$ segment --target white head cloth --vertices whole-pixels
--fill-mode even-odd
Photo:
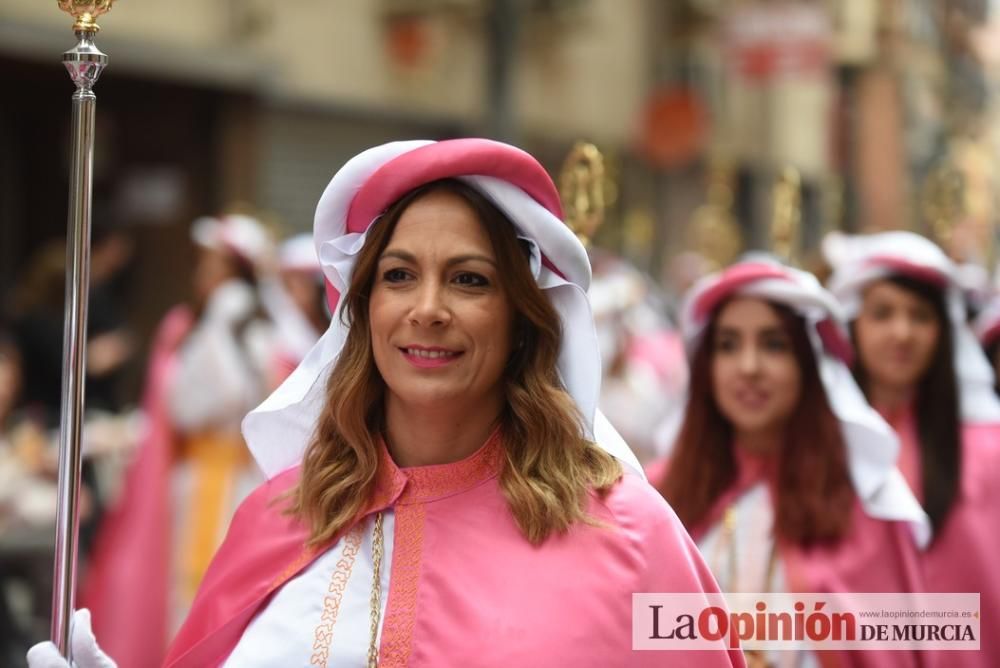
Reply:
[[[916,234],[902,230],[849,238],[827,286],[841,302],[850,321],[860,313],[865,289],[872,283],[896,275],[908,276],[943,288],[952,333],[954,366],[958,382],[962,421],[976,423],[1000,423],[1000,403],[994,391],[994,372],[966,320],[966,310],[954,264],[935,243]]]
[[[787,307],[803,318],[830,408],[839,422],[847,451],[848,470],[856,493],[866,513],[878,519],[909,522],[917,545],[925,548],[931,537],[930,521],[896,466],[900,445],[895,432],[868,403],[843,359],[851,353],[839,306],[833,296],[822,287],[813,275],[773,262],[754,260],[738,263],[721,272],[702,278],[686,295],[680,311],[680,325],[689,357],[693,357],[719,304],[726,299],[735,296],[754,297]]]
[[[503,174],[507,163],[530,160],[541,174],[543,169],[523,151],[494,141],[466,139],[440,142],[422,141],[394,142],[366,150],[349,161],[336,173],[320,199],[315,216],[314,241],[326,279],[340,294],[347,291],[359,250],[363,247],[368,230],[385,209],[365,221],[366,230],[348,231],[351,207],[366,182],[394,160],[426,157],[438,175],[426,178],[425,183],[447,176],[459,178],[482,193],[515,224],[519,236],[531,245],[531,268],[538,283],[560,315],[564,334],[558,362],[560,377],[584,419],[586,436],[626,465],[626,470],[642,476],[642,469],[631,450],[597,408],[601,376],[598,344],[586,291],[591,279],[589,260],[581,243],[560,219],[520,187],[507,179],[475,173],[447,172],[463,156],[475,154]],[[327,380],[349,332],[337,310],[327,331],[305,357],[288,379],[243,421],[243,434],[255,459],[269,478],[301,461],[324,403]],[[542,262],[543,256],[559,273]],[[547,187],[556,192],[546,175]]]
[[[298,234],[283,241],[279,247],[278,258],[279,269],[283,271],[291,271],[314,272],[318,276],[322,276],[322,270],[314,242],[311,234]]]
[[[204,247],[233,253],[252,265],[257,270],[263,269],[271,259],[274,251],[273,241],[261,223],[254,218],[240,214],[228,214],[219,217],[205,216],[197,219],[192,223],[191,236],[195,242]]]

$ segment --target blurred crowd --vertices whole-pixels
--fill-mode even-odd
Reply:
[[[88,597],[102,577],[137,556],[124,542],[141,550],[169,546],[170,559],[161,574],[173,625],[179,622],[237,504],[261,479],[242,443],[239,428],[242,417],[286,377],[327,327],[329,317],[321,272],[309,234],[276,242],[263,224],[247,215],[229,215],[197,219],[190,230],[198,259],[188,272],[191,298],[163,315],[147,359],[138,359],[139,346],[120,295],[132,262],[137,262],[127,228],[96,226],[92,242],[83,439],[84,464],[81,485],[81,596]],[[62,371],[66,250],[63,241],[54,241],[41,248],[26,264],[0,311],[0,629],[0,665],[22,665],[25,647],[48,635],[57,490],[57,470]],[[145,379],[141,396],[128,396],[122,380],[138,366]],[[169,527],[158,522],[139,498],[162,502]],[[142,531],[157,534],[151,543],[142,544]],[[93,559],[94,554],[117,554],[116,559]]]

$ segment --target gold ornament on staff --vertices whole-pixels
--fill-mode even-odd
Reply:
[[[107,63],[107,56],[96,47],[93,40],[99,29],[96,19],[111,9],[114,0],[91,2],[59,0],[58,6],[75,18],[73,29],[78,41],[76,46],[63,54],[62,60],[76,88],[72,98],[72,152],[67,229],[67,265],[60,424],[59,460],[51,638],[70,665],[74,665],[71,654],[70,621],[75,605],[76,573],[79,520],[79,495],[82,449],[81,444],[86,366],[86,330],[90,273],[91,206],[93,183],[93,160],[96,102],[93,88]]]
[[[798,171],[791,167],[786,167],[776,182],[773,191],[773,214],[771,228],[771,252],[785,262],[795,265],[799,264],[802,250],[801,229],[801,179]]]
[[[718,270],[735,260],[743,246],[742,235],[732,213],[735,189],[734,182],[734,170],[732,164],[726,160],[716,159],[709,168],[707,190],[705,203],[696,208],[692,214],[687,234],[689,247],[708,260],[712,270]]]
[[[116,0],[57,0],[59,8],[73,16],[76,20],[72,30],[76,32],[86,32],[95,34],[101,29],[95,20],[110,10]]]
[[[962,172],[948,159],[934,169],[926,179],[921,194],[921,209],[931,237],[943,248],[947,249],[950,247],[955,225],[962,219],[966,212],[965,199],[965,181]]]
[[[559,178],[559,189],[564,211],[565,222],[585,246],[589,246],[594,235],[604,220],[606,205],[605,191],[606,183],[604,161],[602,154],[595,145],[584,142],[577,142],[565,159]]]

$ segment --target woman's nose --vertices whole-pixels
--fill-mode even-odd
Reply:
[[[426,326],[442,325],[450,321],[450,314],[443,291],[443,287],[435,283],[429,282],[419,287],[414,293],[415,300],[410,313],[411,324]]]
[[[746,346],[740,351],[739,358],[739,365],[740,371],[746,374],[753,374],[760,370],[760,359],[759,352],[755,346]]]

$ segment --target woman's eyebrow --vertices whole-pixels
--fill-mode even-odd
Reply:
[[[489,257],[484,255],[472,253],[473,254],[464,254],[452,257],[446,261],[445,265],[449,267],[469,261],[479,261],[487,263],[495,267],[497,266],[496,261]]]
[[[482,254],[470,253],[456,256],[450,258],[445,262],[445,266],[449,267],[469,261],[481,261],[497,267],[496,260]],[[391,258],[398,259],[408,263],[417,264],[417,259],[413,254],[403,250],[393,249],[388,249],[380,256],[379,261]]]

